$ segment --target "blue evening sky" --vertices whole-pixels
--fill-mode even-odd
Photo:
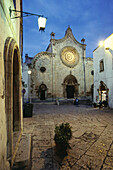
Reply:
[[[42,14],[46,17],[48,17],[45,32],[39,32],[38,28],[37,17],[33,16],[23,18],[24,26],[24,33],[23,31],[24,37],[24,41],[23,48],[24,46],[23,54],[23,58],[27,52],[30,57],[34,57],[38,52],[45,51],[50,41],[50,33],[53,32],[55,33],[55,39],[60,39],[64,37],[66,29],[67,29],[69,24],[71,28],[73,33],[77,41],[81,42],[81,39],[84,38],[86,39],[85,43],[87,44],[86,51],[86,57],[93,57],[93,50],[98,46],[98,42],[105,39],[110,35],[113,33],[113,0],[24,0],[23,3],[23,11],[28,12],[39,14]]]

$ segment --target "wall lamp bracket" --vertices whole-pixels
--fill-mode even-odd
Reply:
[[[25,17],[32,16],[45,17],[42,15],[40,15],[27,12],[21,11],[15,9],[11,9],[11,5],[9,9],[10,17],[12,16],[12,12],[21,13],[21,14],[22,15],[11,18],[12,19],[20,18]]]
[[[21,11],[15,9],[11,9],[11,7],[10,5],[9,12],[10,18],[13,19],[21,18],[31,16],[37,16],[38,18],[39,32],[41,30],[42,31],[46,30],[45,29],[47,18],[47,17],[42,16],[44,15],[40,15],[32,13]],[[11,17],[13,12],[20,13],[20,16]]]
[[[106,47],[105,50],[109,50],[109,47]]]

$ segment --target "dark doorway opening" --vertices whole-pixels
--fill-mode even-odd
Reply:
[[[67,98],[74,98],[75,87],[72,85],[67,85],[66,90],[67,94]]]
[[[46,85],[45,84],[41,84],[39,88],[40,94],[40,100],[45,100],[46,97],[45,97],[47,89]]]
[[[40,100],[45,100],[45,90],[41,90],[40,96]]]
[[[14,50],[13,66],[13,131],[15,131],[19,130],[19,70],[18,59],[17,50]]]
[[[78,85],[79,85],[76,78],[72,75],[71,76],[71,72],[70,75],[66,76],[66,78],[64,80],[63,85],[62,83],[63,87],[63,96],[69,98],[67,99],[71,98],[74,98],[78,96]]]
[[[94,88],[94,83],[91,87],[91,92],[92,100],[93,102],[93,98]]]

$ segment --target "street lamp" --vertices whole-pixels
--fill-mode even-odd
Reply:
[[[31,70],[28,70],[28,74],[30,75],[31,74]]]
[[[31,70],[28,70],[28,94],[30,101],[31,104],[31,90],[30,86],[31,80]]]
[[[27,12],[15,10],[16,9],[11,9],[11,8],[10,6],[9,11],[10,15],[11,19],[15,19],[20,18],[31,16],[37,16],[38,17],[38,21],[39,31],[41,30],[42,31],[46,30],[45,29],[47,18],[48,17],[45,17],[42,15],[35,14]],[[11,17],[12,16],[12,12],[20,13],[22,15],[19,16]]]
[[[100,41],[99,44],[100,47],[104,46],[104,41]]]

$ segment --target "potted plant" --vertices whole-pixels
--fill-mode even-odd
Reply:
[[[63,157],[67,155],[67,149],[70,149],[71,148],[69,144],[69,141],[72,137],[72,132],[71,128],[72,128],[69,123],[61,123],[63,124],[58,125],[60,126],[56,125],[55,130],[55,134],[54,139],[56,146],[56,151],[57,155],[62,156],[63,156]]]

